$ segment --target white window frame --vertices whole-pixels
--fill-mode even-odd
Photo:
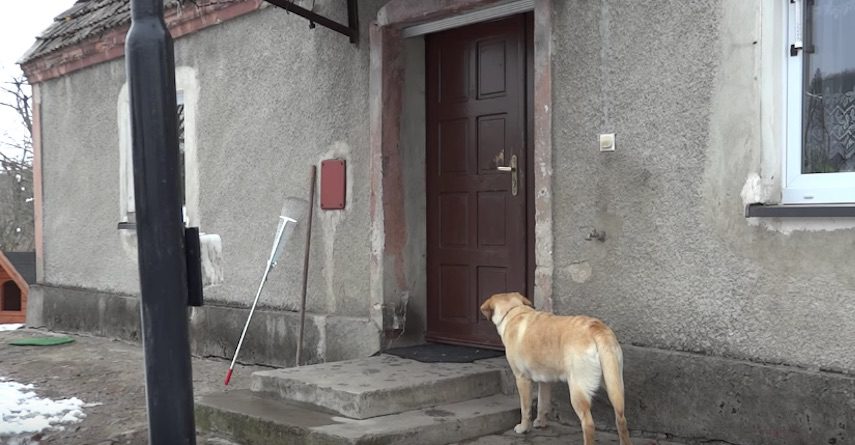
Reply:
[[[802,127],[804,50],[800,50],[796,56],[790,56],[790,45],[801,45],[802,41],[803,0],[779,0],[786,2],[785,15],[787,38],[783,49],[786,62],[785,71],[785,101],[786,105],[785,134],[785,146],[783,158],[783,178],[782,203],[787,204],[855,204],[855,172],[803,174],[801,170],[802,162],[802,142],[803,134]]]
[[[185,180],[184,189],[185,197],[184,222],[189,226],[199,227],[199,185],[196,119],[199,90],[195,70],[189,67],[177,67],[175,75],[177,101],[184,104],[184,165],[185,169],[184,176]],[[134,194],[130,114],[128,86],[126,82],[120,91],[117,110],[119,131],[119,152],[120,167],[119,202],[120,222],[131,222],[135,208],[135,199]]]

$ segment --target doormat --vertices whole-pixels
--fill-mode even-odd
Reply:
[[[426,344],[416,346],[390,349],[383,352],[403,358],[415,360],[420,362],[431,363],[439,363],[443,362],[452,363],[466,363],[491,358],[504,356],[504,352],[497,350],[438,344]]]
[[[12,341],[8,344],[15,346],[52,346],[70,343],[76,341],[71,337],[33,337],[31,338],[26,338]]]

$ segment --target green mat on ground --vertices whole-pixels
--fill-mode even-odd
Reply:
[[[9,342],[10,345],[19,346],[52,346],[70,343],[76,341],[71,337],[64,336],[62,337],[36,337],[20,339]]]

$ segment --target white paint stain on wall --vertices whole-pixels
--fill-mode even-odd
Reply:
[[[749,174],[741,191],[741,197],[744,205],[752,204],[753,203],[766,202],[769,198],[764,191],[763,181],[758,173],[753,172]]]
[[[570,264],[566,269],[570,276],[573,281],[577,283],[583,283],[587,282],[590,278],[592,274],[592,267],[588,261],[581,261],[581,262]]]
[[[220,236],[216,234],[200,234],[201,265],[202,273],[203,285],[208,286],[222,284],[224,277],[222,247],[222,241]]]
[[[318,163],[320,167],[320,161],[335,159],[340,159],[345,161],[346,186],[345,191],[345,208],[341,210],[318,211],[318,218],[323,229],[324,275],[328,300],[333,307],[338,298],[335,287],[335,249],[336,235],[338,227],[346,218],[352,207],[353,193],[353,167],[350,161],[351,146],[341,141],[332,144],[329,148],[321,157]],[[321,171],[319,167],[318,188],[315,192],[320,196]],[[330,311],[335,310],[331,306]],[[319,198],[315,201],[320,203]]]

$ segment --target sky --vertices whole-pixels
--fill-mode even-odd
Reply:
[[[0,83],[5,83],[13,77],[21,75],[20,68],[16,62],[34,42],[36,36],[49,26],[54,18],[74,4],[75,0],[0,0]],[[0,107],[0,138],[9,137],[19,139],[24,131],[14,111],[10,110],[5,107]],[[9,102],[5,95],[0,94],[0,101]]]

